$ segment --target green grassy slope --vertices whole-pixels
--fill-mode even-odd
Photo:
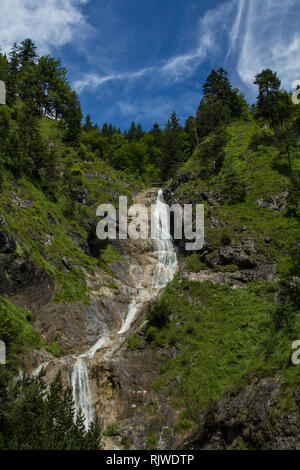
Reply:
[[[290,188],[289,178],[283,174],[276,148],[260,146],[256,152],[248,148],[251,138],[258,128],[254,122],[237,121],[228,127],[230,139],[226,146],[225,160],[219,174],[208,179],[201,178],[202,167],[198,157],[199,149],[195,150],[193,155],[178,172],[173,181],[178,182],[173,199],[182,203],[203,202],[201,194],[206,191],[222,194],[224,172],[229,165],[233,166],[239,177],[246,185],[245,201],[234,204],[221,200],[214,206],[205,201],[205,239],[212,252],[204,259],[201,253],[180,254],[180,271],[176,279],[168,286],[161,299],[156,305],[157,314],[168,321],[158,326],[150,315],[148,323],[141,338],[132,337],[129,341],[130,348],[150,347],[174,350],[174,358],[162,362],[155,386],[167,390],[180,414],[177,430],[181,432],[201,422],[206,411],[214,406],[223,393],[243,386],[253,377],[271,376],[281,373],[284,381],[277,411],[280,415],[286,407],[291,410],[297,409],[294,393],[300,386],[300,368],[291,364],[292,342],[300,338],[300,312],[286,313],[286,324],[278,329],[276,322],[278,311],[278,296],[281,288],[280,279],[290,271],[294,261],[291,250],[300,243],[299,218],[288,216],[287,209],[280,211],[259,207],[256,200],[273,195],[281,195]],[[258,264],[271,263],[276,265],[278,281],[272,282],[251,282],[236,290],[229,284],[214,284],[210,282],[193,282],[181,278],[181,273],[199,272],[210,267],[203,260],[213,258],[219,247],[250,238],[254,240],[256,251],[255,257]],[[238,267],[234,265],[214,265],[214,271],[234,271]],[[211,226],[211,216],[219,221],[217,226]],[[296,155],[294,162],[295,173],[300,161]],[[180,183],[182,175],[188,175],[188,181]]]

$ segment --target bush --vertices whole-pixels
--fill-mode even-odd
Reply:
[[[146,334],[146,339],[148,342],[152,342],[155,338],[157,334],[158,330],[158,329],[152,326],[151,326],[147,329]]]
[[[115,423],[115,424],[108,425],[103,433],[104,436],[117,436],[119,433],[119,425]]]
[[[258,150],[258,146],[261,145],[269,146],[274,144],[274,136],[271,134],[265,131],[261,132],[263,133],[256,133],[252,135],[249,146],[250,149],[256,152]]]
[[[128,337],[127,341],[127,345],[129,349],[138,349],[141,345],[141,341],[140,337],[136,334],[132,335],[133,336]]]
[[[149,325],[157,328],[161,328],[165,326],[168,323],[169,317],[172,313],[169,305],[166,299],[162,298],[164,299],[161,299],[157,302],[149,306],[148,317],[148,321]]]
[[[239,203],[244,201],[246,194],[246,187],[245,182],[241,179],[239,175],[232,165],[228,165],[225,170],[223,174],[223,179],[221,185],[221,191],[225,201],[231,204]]]
[[[187,269],[192,272],[198,272],[202,270],[206,270],[207,268],[208,267],[204,263],[200,261],[198,254],[195,253],[187,257],[186,261]]]

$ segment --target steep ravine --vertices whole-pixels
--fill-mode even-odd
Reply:
[[[166,223],[167,219],[166,207],[164,203],[162,190],[157,191],[149,190],[136,196],[136,202],[147,204],[149,211],[149,222],[151,205],[154,203],[153,221],[156,232],[156,240],[147,240],[129,241],[134,247],[139,246],[139,264],[131,267],[141,274],[136,278],[136,287],[118,329],[105,327],[95,344],[80,354],[63,357],[58,360],[51,359],[40,364],[32,373],[37,374],[42,367],[46,368],[47,376],[49,380],[57,370],[61,369],[66,381],[69,381],[72,388],[76,409],[82,408],[87,428],[97,413],[104,428],[106,423],[112,423],[119,419],[123,412],[122,408],[127,402],[120,406],[122,391],[119,383],[124,380],[123,373],[127,375],[128,383],[125,388],[131,381],[134,389],[135,377],[131,377],[130,369],[131,363],[127,369],[126,364],[119,365],[124,362],[122,347],[127,336],[133,332],[141,322],[136,325],[137,321],[141,316],[149,302],[155,300],[160,294],[164,288],[173,278],[177,268],[177,257],[169,229]],[[108,438],[105,444],[107,448],[117,445]],[[144,395],[148,392],[136,390],[137,395]],[[134,403],[128,404],[133,411],[135,407]],[[148,358],[150,367],[153,359]],[[145,445],[136,443],[139,448]]]

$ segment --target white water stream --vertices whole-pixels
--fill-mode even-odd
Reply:
[[[127,314],[120,329],[115,337],[111,338],[108,333],[104,334],[87,352],[78,356],[71,372],[71,383],[76,410],[81,409],[85,418],[85,427],[88,428],[94,417],[93,404],[93,399],[90,387],[86,360],[91,359],[99,349],[109,348],[104,357],[111,356],[120,345],[125,335],[128,331],[146,303],[156,298],[161,291],[173,278],[177,268],[177,259],[172,238],[170,234],[169,219],[166,206],[163,200],[163,191],[159,190],[154,210],[153,217],[156,238],[155,240],[157,252],[157,263],[154,270],[152,284],[147,288],[139,286],[137,294],[130,304],[128,308]]]

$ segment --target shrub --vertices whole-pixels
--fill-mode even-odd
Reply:
[[[149,325],[153,326],[157,328],[161,328],[165,326],[168,322],[169,317],[172,313],[169,305],[166,299],[162,298],[157,302],[149,306],[148,317],[148,319]]]
[[[186,261],[187,269],[192,272],[199,272],[199,271],[207,269],[207,267],[204,263],[200,261],[198,254],[195,253],[187,257]]]
[[[224,171],[223,175],[223,179],[221,185],[221,191],[225,201],[231,204],[239,203],[244,201],[246,194],[246,186],[244,181],[240,177],[238,173],[232,165],[228,165]]]
[[[116,422],[115,424],[112,424],[108,425],[103,433],[104,436],[117,436],[119,433],[119,426]]]

